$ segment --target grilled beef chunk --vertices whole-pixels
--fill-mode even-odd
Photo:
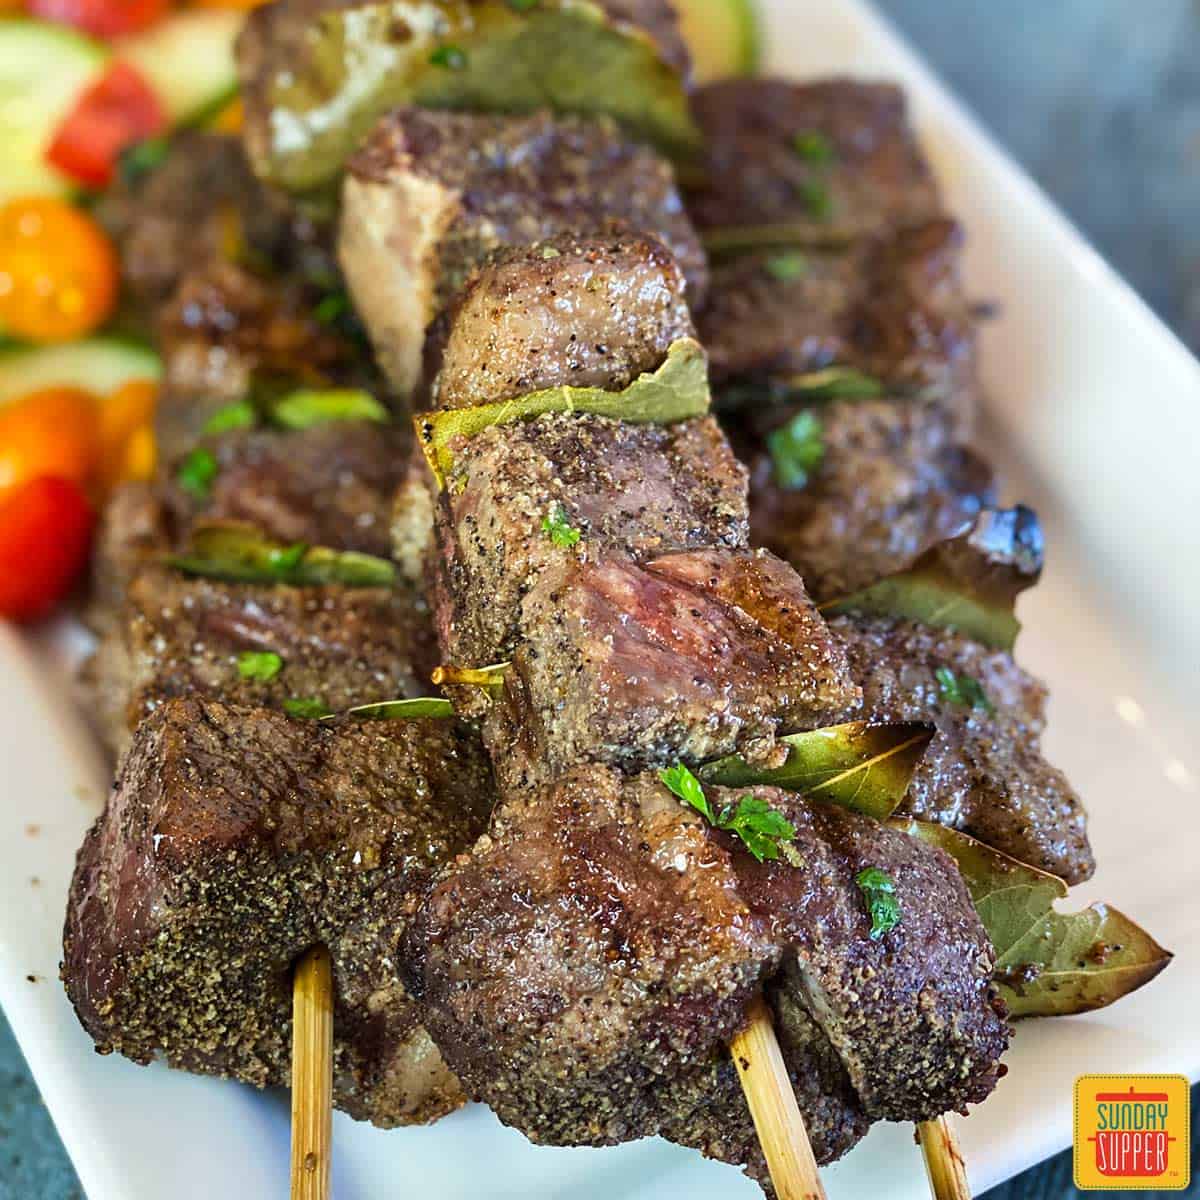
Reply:
[[[672,341],[695,335],[678,264],[661,242],[638,234],[615,232],[607,239],[562,234],[538,243],[497,252],[469,281],[452,307],[437,320],[426,343],[426,364],[435,380],[432,389],[433,407],[452,408],[486,404],[556,386],[622,388],[643,372],[660,366]]]
[[[282,276],[264,276],[227,261],[215,260],[191,271],[183,278],[159,320],[160,349],[164,360],[164,376],[156,416],[156,431],[161,452],[169,460],[189,451],[211,417],[220,409],[251,394],[255,372],[274,373],[295,379],[298,386],[361,386],[381,396],[385,394],[360,342],[319,321],[314,313],[320,294],[304,281]]]
[[[436,569],[447,574],[448,605],[440,611],[442,645],[452,663],[477,666],[506,659],[514,648],[520,627],[522,598],[532,591],[545,571],[558,572],[582,555],[591,560],[615,552],[640,560],[675,551],[717,546],[746,548],[745,474],[711,417],[670,426],[636,425],[579,414],[548,414],[529,421],[490,427],[461,445],[445,488],[438,494],[438,533],[443,559]],[[555,519],[580,533],[576,547],[557,545],[543,523]]]
[[[819,726],[830,714],[856,703],[859,693],[848,677],[843,650],[814,609],[794,571],[765,552],[711,549],[672,554],[638,565],[623,557],[601,557],[540,578],[523,602],[521,636],[500,695],[485,722],[485,737],[504,788],[554,778],[574,762],[593,760],[634,770],[684,759],[694,762],[736,751],[753,760],[770,762],[780,754],[776,733]]]
[[[289,699],[318,699],[329,711],[424,692],[431,651],[424,601],[407,589],[234,584],[205,579],[189,579],[171,568],[151,566],[139,570],[130,581],[119,627],[101,642],[91,668],[102,731],[111,747],[122,749],[136,724],[167,698],[191,695],[225,698],[234,703],[279,707]],[[245,651],[273,652],[282,659],[282,668],[270,678],[241,674],[238,657]]]
[[[702,86],[693,97],[693,110],[706,138],[706,161],[687,198],[690,214],[703,232],[783,224],[791,231],[790,239],[817,243],[882,233],[941,215],[937,185],[908,126],[904,94],[895,86],[839,79],[803,84],[773,79],[731,79]]]
[[[992,650],[957,633],[895,619],[848,616],[831,619],[831,628],[845,643],[853,676],[863,685],[864,705],[853,715],[881,722],[924,720],[935,724],[939,733],[920,762],[902,812],[958,828],[1016,858],[1075,883],[1089,878],[1095,866],[1086,831],[1086,814],[1080,800],[1062,773],[1045,761],[1038,744],[1044,727],[1045,687],[1018,667],[1008,653]],[[975,706],[947,693],[935,674],[941,667],[979,683],[987,700]]]
[[[199,444],[211,452],[218,469],[206,496],[200,499],[168,478],[164,490],[178,539],[182,540],[197,518],[246,521],[274,539],[358,551],[386,558],[390,551],[389,525],[394,490],[403,476],[411,444],[411,431],[403,426],[360,421],[336,421],[296,431],[236,430],[203,438]]]
[[[425,330],[487,254],[506,246],[527,246],[562,233],[581,233],[618,223],[634,231],[656,235],[678,261],[697,300],[705,287],[704,257],[680,202],[669,166],[648,149],[626,141],[611,123],[537,114],[522,119],[411,109],[398,110],[382,120],[351,163],[343,194],[339,257],[350,287],[390,381],[405,396],[418,387]]]
[[[236,1078],[261,1086],[287,1084],[290,1070],[291,966],[296,957],[317,943],[330,948],[334,981],[334,1103],[352,1115],[385,1126],[435,1119],[463,1102],[460,1088],[420,1023],[422,1017],[396,978],[396,961],[409,917],[434,868],[472,843],[485,826],[491,791],[488,767],[474,736],[452,721],[371,722],[330,728],[261,709],[188,699],[167,702],[140,725],[107,807],[83,843],[73,879],[65,928],[63,978],[80,1019],[102,1053],[117,1051],[143,1064],[161,1053],[173,1067]]]
[[[1007,1036],[989,981],[994,955],[954,865],[947,857],[865,818],[770,789],[757,791],[795,823],[802,870],[780,863],[759,865],[675,800],[652,774],[626,779],[610,769],[578,766],[547,789],[511,792],[495,813],[491,833],[436,886],[413,928],[413,990],[424,1001],[429,1029],[470,1094],[486,1100],[502,1119],[541,1143],[602,1145],[658,1133],[766,1173],[723,1045],[742,1023],[745,1005],[766,978],[813,1145],[821,1162],[841,1155],[876,1117],[920,1120],[984,1098],[994,1085]],[[856,878],[868,866],[892,877],[902,913],[901,923],[876,941]],[[741,795],[713,788],[709,799],[718,808]]]
[[[856,590],[904,568],[933,544],[951,536],[994,498],[992,472],[985,462],[955,439],[943,407],[914,398],[832,401],[810,405],[789,405],[742,411],[730,432],[734,448],[749,467],[751,542],[768,548],[796,567],[812,597],[821,601]],[[767,438],[797,420],[815,421],[823,451],[818,465],[801,487],[788,487],[782,482]]]
[[[801,260],[762,250],[717,266],[709,301],[697,320],[716,381],[736,383],[776,381],[786,387],[786,378],[836,365],[855,368],[881,381],[889,390],[920,391],[940,398],[969,427],[975,404],[975,321],[958,276],[961,229],[947,220],[906,229],[883,239],[865,240],[846,250],[806,254]],[[743,390],[718,398],[734,403]]]

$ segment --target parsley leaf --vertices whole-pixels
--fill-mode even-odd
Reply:
[[[283,660],[278,654],[268,651],[246,651],[239,654],[237,661],[238,672],[242,678],[258,680],[266,682],[274,678],[283,667]]]
[[[283,710],[292,717],[304,719],[321,719],[333,715],[332,712],[320,698],[310,697],[285,699],[282,704]]]
[[[980,683],[972,677],[964,674],[958,675],[948,667],[939,667],[935,673],[941,698],[946,702],[992,714],[996,711],[994,706]]]
[[[296,542],[283,547],[271,547],[266,550],[266,568],[272,573],[284,578],[302,561],[309,548],[308,544],[303,542]]]
[[[180,487],[198,500],[205,500],[210,493],[212,484],[219,472],[217,460],[210,450],[198,448],[187,455],[177,468],[176,479]]]
[[[715,814],[698,778],[684,765],[677,764],[659,772],[660,779],[674,795],[701,814],[713,827],[726,830],[740,838],[746,848],[759,862],[777,859],[782,854],[792,862],[788,845],[795,837],[795,828],[779,811],[771,807],[768,802],[752,794],[743,795],[735,806],[731,804]]]
[[[388,411],[371,393],[361,389],[303,389],[291,392],[274,403],[271,412],[272,420],[284,429],[299,430],[310,428],[318,424],[341,421],[370,421],[385,424],[389,419]]]
[[[125,184],[130,185],[138,183],[142,178],[157,169],[167,158],[170,148],[169,140],[163,135],[140,140],[126,149],[120,155],[118,161],[118,173]]]
[[[549,515],[543,518],[542,528],[549,536],[554,545],[561,548],[569,548],[575,546],[580,540],[582,535],[580,530],[570,525],[564,508],[561,503],[556,502],[552,507]]]
[[[202,434],[216,434],[236,429],[253,427],[257,420],[257,413],[253,404],[246,399],[226,406],[213,413],[203,427]]]
[[[806,486],[812,473],[821,465],[825,450],[821,420],[810,411],[805,410],[798,413],[787,423],[768,434],[766,441],[772,460],[775,480],[780,487],[789,490],[799,490]]]
[[[462,70],[466,68],[468,60],[466,52],[456,45],[448,44],[439,47],[432,53],[429,59],[430,64],[452,70]]]
[[[820,182],[809,180],[800,186],[800,196],[810,216],[815,220],[823,222],[828,221],[832,214],[832,198],[826,185]]]
[[[821,166],[828,165],[834,158],[834,149],[828,138],[817,130],[797,133],[794,137],[792,143],[794,150],[804,161]]]
[[[901,921],[901,910],[895,891],[894,881],[881,869],[874,867],[862,869],[856,877],[856,882],[863,894],[871,920],[870,936],[872,940],[878,940]]]
[[[792,282],[802,277],[807,269],[807,261],[803,255],[798,252],[792,251],[773,255],[765,261],[765,268],[770,275],[779,282]]]

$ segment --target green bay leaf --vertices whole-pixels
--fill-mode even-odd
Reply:
[[[454,463],[453,441],[471,437],[492,426],[533,418],[548,413],[585,413],[629,422],[668,424],[702,416],[708,411],[709,401],[706,355],[697,341],[682,338],[670,346],[665,360],[655,371],[644,373],[623,389],[612,391],[590,387],[555,387],[500,402],[468,408],[443,409],[414,416],[417,435],[438,485],[444,487]]]
[[[1106,1006],[1154,978],[1172,958],[1144,929],[1120,912],[1099,901],[1076,913],[1060,913],[1053,906],[1069,892],[1063,880],[1009,857],[956,830],[926,822],[906,819],[892,822],[894,827],[948,853],[955,859],[982,922],[996,950],[996,981],[1013,1017],[1067,1015]]]
[[[920,758],[934,735],[933,727],[918,723],[875,725],[865,722],[855,722],[788,735],[780,739],[788,748],[788,759],[778,768],[761,768],[747,764],[741,756],[733,755],[701,766],[697,773],[705,783],[732,787],[770,785],[800,792],[811,798],[834,803],[880,820],[888,818],[903,799]]]

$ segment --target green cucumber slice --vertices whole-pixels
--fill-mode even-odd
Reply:
[[[16,399],[30,392],[52,386],[77,386],[102,396],[131,379],[159,378],[162,364],[154,351],[142,344],[113,337],[95,337],[68,344],[36,347],[12,348],[0,351],[0,404]]]
[[[215,112],[238,91],[233,46],[244,21],[244,12],[214,9],[176,12],[143,32],[120,39],[115,44],[115,51],[144,75],[163,102],[171,125],[197,123],[204,114]]]
[[[701,84],[732,76],[756,74],[760,56],[759,23],[754,0],[675,0],[682,33],[692,57],[694,83]]]
[[[111,51],[101,43],[64,26],[23,18],[0,19],[0,203],[22,195],[69,195],[77,186],[68,176],[44,162],[44,154],[59,125],[85,87],[100,76],[111,59]]]

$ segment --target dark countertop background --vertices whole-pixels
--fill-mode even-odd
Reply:
[[[1200,342],[1200,0],[877,0],[878,4],[1099,249],[1195,351]],[[0,1200],[75,1200],[83,1195],[7,1026],[0,1015]],[[988,1193],[985,1200],[1059,1200],[1080,1195],[1071,1183],[1070,1155],[1065,1153]],[[1200,1134],[1199,1089],[1193,1092],[1193,1131]],[[1200,1195],[1200,1180],[1186,1194]]]

